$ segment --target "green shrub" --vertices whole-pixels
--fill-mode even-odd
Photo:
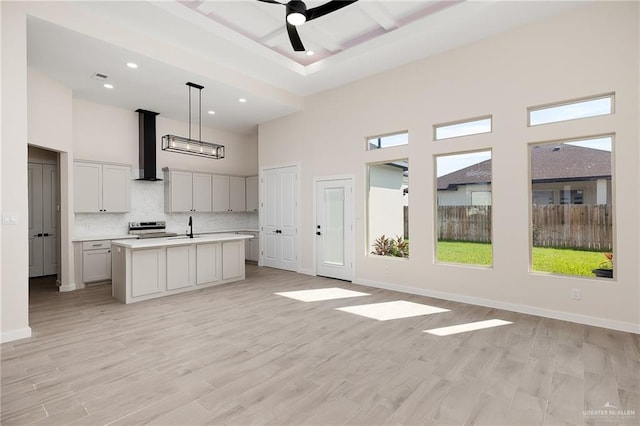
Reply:
[[[386,237],[384,234],[375,240],[373,246],[374,250],[370,253],[373,254],[387,256],[409,258],[409,240],[404,240],[401,236],[397,236],[396,239]]]

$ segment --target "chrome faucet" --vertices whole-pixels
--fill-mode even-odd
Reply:
[[[187,235],[189,238],[193,238],[193,223],[192,218],[193,217],[189,216],[188,227],[189,227]]]

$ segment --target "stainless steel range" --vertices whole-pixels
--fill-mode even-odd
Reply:
[[[166,221],[148,221],[146,222],[129,222],[129,234],[133,235],[137,235],[139,239],[150,238],[175,237],[178,233],[168,232],[165,231],[166,227]]]

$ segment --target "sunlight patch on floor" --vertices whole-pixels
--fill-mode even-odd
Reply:
[[[503,325],[512,324],[512,322],[496,319],[475,322],[439,328],[428,330],[424,330],[423,332],[439,336],[444,336],[489,328],[495,327]]]
[[[444,312],[448,312],[449,310],[432,306],[405,301],[388,302],[337,308],[336,309],[342,311],[382,321],[404,318],[427,315]]]
[[[370,294],[339,288],[323,288],[321,289],[306,290],[286,292],[279,292],[274,294],[286,297],[305,302],[310,302],[330,300],[364,296],[368,296]]]

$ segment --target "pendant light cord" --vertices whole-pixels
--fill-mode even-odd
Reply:
[[[191,126],[192,128],[191,121],[191,88],[190,85],[188,90],[189,92],[189,139],[191,139]]]
[[[199,137],[198,142],[202,142],[202,89],[205,87],[191,82],[187,82],[186,84],[189,88],[188,100],[189,102],[189,139],[192,140],[192,126],[193,128],[192,121],[192,88],[198,89],[199,93],[199,124],[198,122],[199,130]]]

